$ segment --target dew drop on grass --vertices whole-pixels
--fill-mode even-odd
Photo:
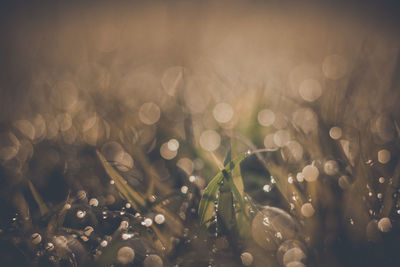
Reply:
[[[165,218],[163,214],[157,214],[154,219],[154,221],[158,224],[163,224],[165,222]]]
[[[181,193],[183,194],[187,194],[188,190],[188,187],[186,186],[182,186],[181,189]]]
[[[275,144],[279,147],[283,147],[284,146],[289,142],[291,137],[289,131],[285,130],[278,130],[274,135],[273,139]]]
[[[263,191],[268,192],[272,191],[271,190],[271,186],[267,184],[263,186]]]
[[[294,219],[285,211],[281,209],[275,207],[265,206],[261,211],[257,213],[252,222],[252,235],[255,242],[262,247],[267,250],[273,250],[277,249],[277,246],[282,240],[275,235],[278,231],[283,240],[292,238],[296,234],[298,230],[298,225]]]
[[[143,266],[146,267],[161,267],[163,266],[163,262],[160,256],[159,256],[155,254],[151,254],[146,257],[143,263]]]
[[[309,217],[313,216],[315,212],[315,210],[311,203],[306,203],[302,205],[301,210],[302,215],[308,218]]]
[[[260,111],[259,112],[257,118],[260,125],[265,126],[270,126],[274,123],[275,119],[275,114],[272,110],[268,109],[264,109]]]
[[[125,246],[119,249],[117,253],[117,259],[118,263],[125,265],[130,263],[133,262],[133,261],[135,257],[135,253],[134,251],[131,247]]]
[[[339,167],[338,163],[334,160],[329,160],[325,162],[324,167],[324,172],[328,175],[332,176],[338,173],[339,171]]]
[[[168,148],[168,142],[164,143],[163,143],[160,148],[160,154],[164,159],[169,160],[170,160],[176,157],[177,153],[177,150],[173,151]]]
[[[91,198],[89,202],[89,205],[95,207],[97,207],[99,203],[99,201],[95,198]]]
[[[42,240],[42,238],[40,234],[38,233],[33,233],[31,236],[31,242],[35,245],[39,244]]]
[[[90,236],[91,234],[94,230],[92,226],[86,226],[84,229],[84,233],[86,236]]]
[[[145,218],[143,222],[142,221],[142,225],[146,227],[150,227],[153,223],[152,219],[150,218]]]
[[[318,168],[312,165],[308,165],[303,168],[302,173],[304,177],[304,178],[307,182],[311,182],[316,181],[319,175],[319,173]]]
[[[241,257],[242,264],[245,266],[251,266],[254,260],[253,255],[251,253],[247,252],[243,252],[240,257]]]
[[[216,131],[212,130],[206,130],[201,133],[199,141],[200,145],[204,150],[209,151],[214,151],[219,147],[221,142],[221,138],[219,134]]]
[[[303,182],[304,180],[304,176],[302,172],[298,172],[300,173],[297,173],[296,178],[298,182]]]
[[[50,251],[52,251],[54,248],[55,247],[53,243],[49,242],[48,242],[45,247],[45,250]]]
[[[321,85],[317,80],[313,79],[307,79],[303,81],[302,81],[299,87],[299,93],[300,95],[305,101],[312,102],[316,100],[320,97],[322,93],[322,89]]]
[[[142,105],[139,110],[139,118],[141,122],[147,125],[152,125],[158,122],[159,118],[160,120],[161,113],[160,109],[157,104],[156,104],[152,102],[147,102]]]
[[[122,172],[126,172],[133,168],[133,163],[134,165],[133,159],[130,154],[124,151],[124,153],[123,151],[120,157],[119,155],[119,160],[115,162],[115,164],[118,170]]]
[[[389,232],[391,230],[392,226],[392,224],[389,218],[385,217],[381,219],[378,222],[378,229],[382,232]]]
[[[168,147],[169,150],[173,151],[177,151],[179,147],[179,143],[178,140],[174,139],[170,139],[167,143]]]
[[[329,134],[332,139],[337,140],[341,138],[342,136],[342,129],[339,127],[335,126],[330,129]]]
[[[80,219],[84,218],[86,215],[86,211],[78,210],[76,214],[76,216]]]
[[[290,249],[286,251],[286,252],[283,256],[283,261],[284,265],[286,265],[292,262],[301,262],[305,260],[306,258],[306,256],[302,249],[301,249],[298,247],[294,247]]]
[[[280,263],[284,266],[292,262],[305,262],[307,257],[305,253],[306,249],[306,247],[300,241],[291,239],[283,242],[279,247],[277,251],[277,258]]]
[[[390,151],[386,150],[387,149],[383,149],[378,151],[378,160],[381,164],[385,164],[389,162],[391,158],[391,154]]]
[[[221,102],[216,105],[213,110],[213,115],[216,121],[220,123],[225,123],[229,122],[232,118],[234,114],[234,113],[233,109],[231,105],[227,103]]]
[[[264,145],[267,149],[272,150],[277,150],[278,148],[279,147],[275,144],[274,139],[274,134],[269,134],[265,136],[264,141]]]
[[[344,175],[342,176],[340,176],[338,180],[338,185],[339,185],[342,190],[343,188],[343,190],[348,188],[350,185],[349,179],[348,176]]]

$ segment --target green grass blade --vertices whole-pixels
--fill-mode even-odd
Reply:
[[[219,172],[211,181],[205,189],[202,197],[200,201],[199,208],[200,223],[201,225],[205,224],[207,228],[210,224],[210,221],[213,216],[214,212],[214,202],[216,198],[217,191],[223,178],[223,176],[221,172]]]
[[[131,205],[137,209],[143,208],[147,205],[144,199],[141,195],[128,185],[126,180],[108,163],[102,154],[98,151],[96,151],[98,157],[109,177],[115,181],[115,184],[120,193],[131,203]]]
[[[224,169],[215,176],[208,185],[204,191],[203,195],[200,202],[199,207],[200,224],[205,224],[207,228],[210,224],[210,221],[213,216],[214,212],[214,202],[216,199],[216,195],[218,190],[220,186],[220,183],[224,177],[223,172],[224,171],[229,174],[231,174],[232,170],[235,169],[235,166],[239,166],[240,162],[246,158],[250,154],[245,153],[227,164]]]

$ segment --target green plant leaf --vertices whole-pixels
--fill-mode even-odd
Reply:
[[[216,196],[219,188],[220,188],[220,184],[224,176],[223,172],[230,174],[240,163],[243,160],[249,155],[247,152],[243,154],[227,164],[224,169],[220,172],[213,178],[205,189],[199,205],[200,224],[202,225],[204,224],[207,228],[210,224],[210,221],[214,215],[214,201],[216,200]]]
[[[223,178],[223,176],[221,172],[219,172],[211,181],[206,188],[200,201],[199,207],[200,223],[201,225],[205,224],[207,228],[210,224],[210,220],[212,219],[214,212],[214,202],[216,199],[216,195],[221,182]]]

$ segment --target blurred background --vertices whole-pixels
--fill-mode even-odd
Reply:
[[[1,257],[6,266],[98,266],[103,265],[166,266],[398,266],[400,203],[399,199],[400,71],[400,5],[398,1],[37,1],[5,1],[0,2],[0,199],[0,218]],[[252,212],[248,237],[242,238],[223,230],[218,222],[207,231],[200,227],[197,211],[205,187],[222,166],[231,142],[235,142],[238,153],[263,149],[267,151],[254,153],[241,163],[243,190]],[[111,168],[120,178],[114,179],[107,168]],[[140,196],[130,201],[134,191]],[[216,204],[215,221],[219,217]]]

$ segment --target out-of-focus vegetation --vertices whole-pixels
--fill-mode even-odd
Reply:
[[[400,66],[398,24],[388,10],[333,9],[326,5],[309,4],[301,5],[254,3],[235,3],[227,8],[220,3],[119,3],[114,5],[99,3],[92,10],[86,2],[63,4],[49,3],[44,7],[5,4],[2,19],[5,23],[1,80],[0,171],[0,253],[3,266],[318,266],[398,266],[400,234],[399,135]],[[378,20],[383,13],[388,22]]]

